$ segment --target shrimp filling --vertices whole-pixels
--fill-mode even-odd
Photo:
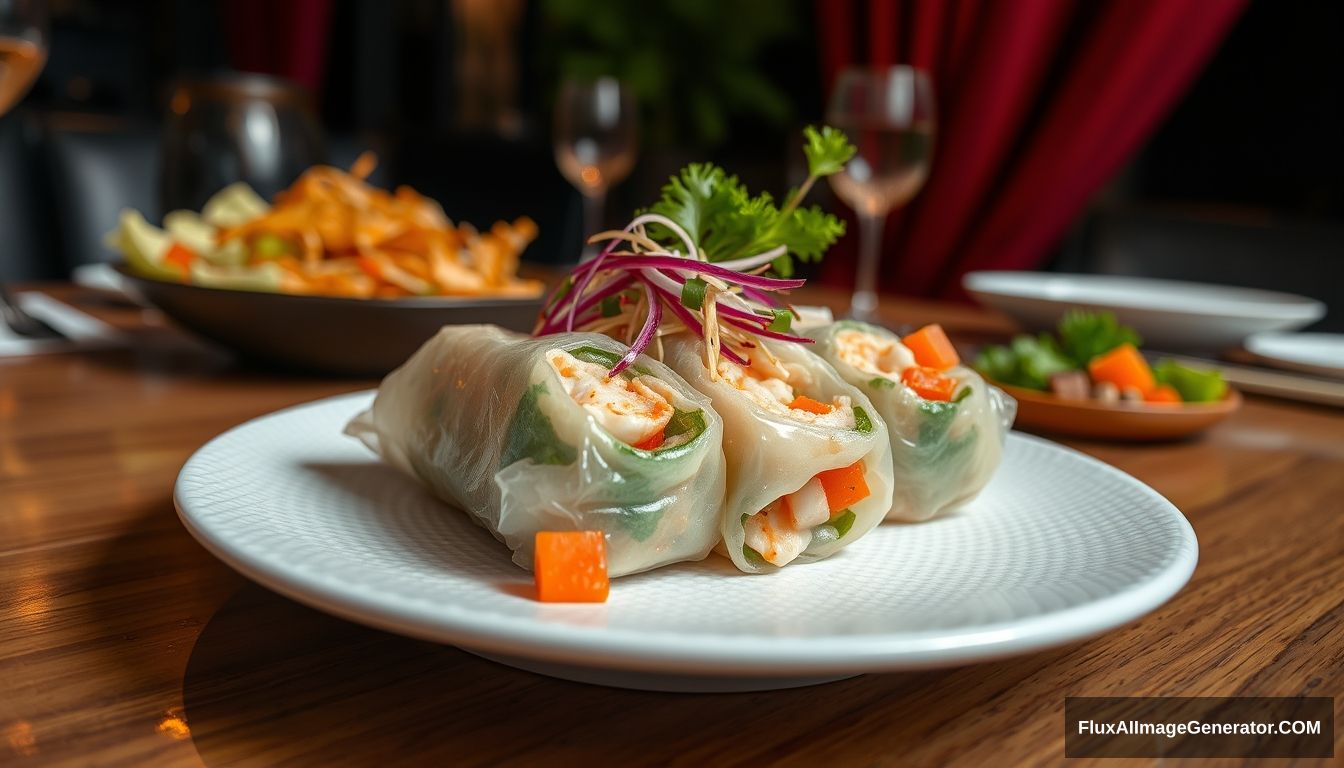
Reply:
[[[775,500],[759,512],[746,518],[744,522],[745,545],[759,553],[764,560],[776,566],[784,566],[802,554],[812,541],[814,529],[831,521],[831,514],[826,496],[819,478],[813,477],[799,490]]]
[[[663,433],[674,413],[665,384],[651,376],[638,376],[631,378],[609,377],[604,366],[581,360],[562,350],[552,350],[546,354],[547,361],[558,376],[567,394],[615,438],[635,447],[650,449],[659,447],[663,442]]]
[[[903,372],[916,364],[913,352],[898,340],[886,338],[860,330],[841,330],[835,336],[834,341],[837,355],[842,361],[864,373],[900,381]]]
[[[842,395],[833,397],[828,404],[797,395],[795,387],[807,387],[813,384],[812,377],[804,367],[759,355],[748,359],[749,365],[744,366],[725,360],[718,361],[718,373],[720,377],[757,405],[768,412],[810,425],[838,429],[854,429],[856,424],[850,397]]]

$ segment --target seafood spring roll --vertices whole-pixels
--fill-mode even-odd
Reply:
[[[891,503],[892,469],[886,429],[866,396],[840,379],[829,365],[799,344],[760,342],[743,365],[718,357],[714,376],[706,366],[705,343],[698,337],[683,334],[664,338],[664,361],[710,399],[724,421],[724,450],[728,465],[728,487],[722,524],[723,550],[741,570],[754,573],[770,571],[796,561],[815,561],[830,556],[879,524]]]
[[[372,408],[354,419],[346,429],[388,462],[420,479],[440,498],[462,509],[509,547],[518,566],[531,569],[535,533],[542,530],[603,530],[608,540],[608,572],[615,577],[677,562],[705,558],[719,539],[718,515],[726,485],[721,420],[703,396],[667,367],[643,355],[616,377],[606,375],[629,348],[607,337],[590,333],[569,333],[533,339],[490,326],[446,326],[402,366],[384,379]]]
[[[915,354],[895,334],[883,328],[853,321],[842,321],[809,331],[816,342],[816,352],[832,364],[843,379],[868,394],[889,431],[897,484],[888,520],[922,521],[955,508],[973,499],[985,487],[1000,462],[1003,444],[1016,412],[1016,402],[1001,390],[990,385],[968,367],[956,364],[940,372],[917,366]],[[921,374],[933,381],[920,381]]]

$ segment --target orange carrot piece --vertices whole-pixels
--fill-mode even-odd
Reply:
[[[869,496],[871,492],[865,480],[866,466],[861,460],[852,465],[838,469],[823,471],[817,475],[825,494],[830,512],[834,516]]]
[[[1095,382],[1111,382],[1121,389],[1131,385],[1145,393],[1154,388],[1156,383],[1151,368],[1132,343],[1125,343],[1101,355],[1095,357],[1088,363],[1088,372]]]
[[[660,447],[665,440],[665,428],[660,428],[644,440],[632,446],[635,448],[648,451],[654,450]]]
[[[1148,403],[1170,405],[1178,405],[1183,402],[1180,393],[1173,386],[1166,384],[1161,384],[1156,386],[1144,393],[1144,400]]]
[[[834,410],[834,406],[801,395],[796,397],[789,405],[789,408],[800,410],[819,415],[824,415],[830,413]]]
[[[937,370],[929,367],[913,366],[902,372],[902,381],[924,399],[934,401],[951,401],[957,386],[957,380],[944,375]]]
[[[189,273],[191,264],[195,260],[196,256],[195,252],[189,248],[178,243],[173,242],[165,253],[163,258],[164,262],[178,268],[182,273],[185,278]]]
[[[930,324],[904,337],[901,341],[913,354],[918,365],[942,371],[957,365],[960,359],[954,347],[939,324]]]
[[[609,592],[609,579],[607,569],[605,536],[601,531],[540,531],[535,534],[534,572],[538,599],[543,602],[606,602]]]

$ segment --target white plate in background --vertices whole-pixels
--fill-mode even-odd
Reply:
[[[1258,333],[1246,339],[1245,348],[1262,361],[1278,367],[1326,376],[1344,378],[1344,334],[1318,333]]]
[[[760,690],[810,684],[864,673],[958,665],[1035,651],[1084,639],[1121,626],[1160,606],[1185,584],[1197,562],[1197,539],[1182,514],[1153,490],[1121,471],[1054,443],[1014,433],[1009,436],[1002,467],[978,500],[953,515],[916,525],[884,524],[831,559],[759,576],[742,575],[722,556],[613,580],[609,602],[598,605],[543,604],[532,599],[531,575],[511,563],[507,549],[464,515],[429,496],[414,480],[377,461],[362,445],[340,433],[346,421],[372,401],[368,392],[320,400],[253,420],[218,436],[189,459],[178,479],[174,497],[184,526],[210,551],[248,577],[286,596],[349,620],[423,639],[452,644],[504,663],[554,676],[616,686],[660,690]]]
[[[1133,277],[1014,271],[969,272],[963,279],[963,287],[981,303],[1007,313],[1031,330],[1052,330],[1065,310],[1071,307],[1113,311],[1121,323],[1136,328],[1148,347],[1176,350],[1216,351],[1239,345],[1247,337],[1257,332],[1295,330],[1322,318],[1327,310],[1323,302],[1292,294],[1248,288]]]

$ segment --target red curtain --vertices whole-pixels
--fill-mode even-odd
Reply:
[[[331,0],[229,0],[223,7],[231,67],[241,71],[276,75],[302,84],[315,94],[319,93],[325,71],[329,25],[331,14]]]
[[[1139,148],[1193,80],[1244,7],[1245,0],[924,0],[817,0],[823,73],[829,85],[843,66],[909,63],[931,72],[938,100],[939,124],[931,175],[919,197],[889,218],[883,252],[882,289],[906,294],[961,296],[960,276],[977,269],[1026,269],[1038,266],[1097,189]],[[857,237],[845,237],[823,276],[832,281],[847,281]]]

